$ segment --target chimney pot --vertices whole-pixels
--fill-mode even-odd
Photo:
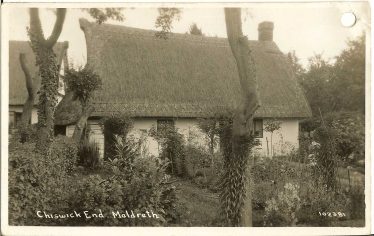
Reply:
[[[261,41],[273,41],[273,35],[274,23],[269,21],[263,21],[265,22],[261,22],[258,26],[258,40]]]

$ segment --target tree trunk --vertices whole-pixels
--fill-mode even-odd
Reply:
[[[54,135],[54,117],[55,107],[57,103],[59,71],[59,68],[55,53],[53,51],[53,47],[56,43],[61,33],[66,13],[66,9],[62,8],[57,9],[56,14],[56,21],[51,36],[47,39],[44,38],[43,32],[39,16],[39,9],[35,8],[30,8],[30,27],[28,31],[31,43],[31,45],[36,57],[36,64],[39,68],[39,72],[41,79],[41,85],[39,93],[38,116],[38,139],[36,143],[36,150],[39,150],[43,152],[47,149]]]
[[[75,129],[72,137],[76,142],[80,142],[80,141],[82,138],[83,131],[87,123],[87,121],[94,109],[92,106],[86,106],[88,107],[84,107],[82,111],[82,114],[75,126]]]
[[[19,57],[20,61],[21,67],[25,75],[26,86],[28,93],[28,97],[25,103],[24,103],[22,115],[21,120],[21,124],[24,128],[30,124],[34,102],[35,98],[36,90],[31,74],[28,67],[27,66],[26,58],[24,53],[21,53]]]
[[[226,162],[226,170],[225,177],[227,182],[224,186],[223,195],[224,195],[223,204],[229,214],[226,215],[229,224],[235,226],[252,226],[252,204],[251,187],[249,154],[254,142],[253,135],[253,117],[255,112],[260,105],[258,97],[257,86],[254,64],[251,55],[247,38],[242,34],[241,12],[241,8],[225,8],[225,17],[228,40],[237,65],[242,93],[242,99],[234,115],[232,122],[225,135],[226,144],[222,145]]]

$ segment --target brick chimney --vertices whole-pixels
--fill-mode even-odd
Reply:
[[[274,23],[269,21],[265,21],[260,23],[259,22],[258,29],[258,40],[261,41],[273,41],[273,35]]]

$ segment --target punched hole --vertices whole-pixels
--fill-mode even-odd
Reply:
[[[354,13],[352,12],[346,12],[342,14],[341,20],[341,24],[345,27],[353,27],[355,24],[357,20],[357,19]]]

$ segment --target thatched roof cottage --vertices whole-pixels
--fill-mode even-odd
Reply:
[[[20,120],[22,114],[23,106],[28,96],[24,72],[22,70],[19,57],[21,53],[25,53],[26,65],[34,79],[34,82],[38,90],[41,81],[38,75],[38,69],[35,63],[35,56],[30,46],[30,42],[24,41],[9,41],[9,123],[10,127],[14,127]],[[54,51],[56,54],[60,68],[60,75],[63,75],[68,63],[67,52],[68,46],[68,42],[58,42],[54,47]],[[59,79],[59,97],[58,99],[60,102],[65,93],[64,84],[61,76]],[[35,106],[32,112],[31,123],[37,123],[37,111]],[[36,96],[35,104],[37,104],[38,96]]]
[[[126,113],[135,119],[134,130],[146,131],[164,121],[172,122],[187,137],[191,130],[196,130],[197,118],[210,116],[214,114],[225,113],[235,107],[239,99],[240,91],[237,68],[226,38],[208,37],[185,34],[170,34],[167,40],[155,37],[155,31],[106,24],[98,25],[81,18],[80,25],[85,35],[87,50],[87,62],[103,79],[103,88],[95,94],[93,102],[95,110],[89,120],[92,140],[97,141],[102,151],[104,147],[104,139],[102,131],[98,124],[101,118],[117,112]],[[286,58],[273,40],[273,22],[263,22],[258,27],[259,35],[258,40],[250,40],[249,44],[255,61],[261,106],[255,114],[254,128],[261,145],[257,148],[259,153],[266,155],[285,154],[298,146],[299,121],[311,115],[311,110]],[[72,135],[78,115],[71,110],[75,107],[70,102],[62,100],[56,111],[56,125],[66,126],[66,135]],[[272,136],[274,151],[270,147],[270,133],[263,130],[267,122],[274,119],[280,120],[280,129],[274,132]],[[150,143],[151,152],[157,153],[157,144]]]

